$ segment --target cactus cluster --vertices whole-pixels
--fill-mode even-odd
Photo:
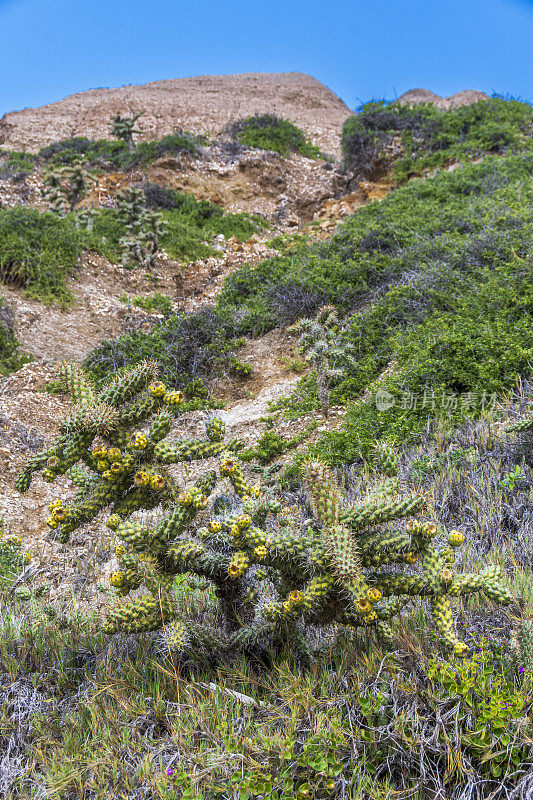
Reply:
[[[308,626],[340,625],[374,629],[387,644],[393,639],[390,621],[414,600],[429,602],[442,645],[459,656],[468,650],[454,634],[451,600],[480,591],[496,602],[509,603],[511,596],[500,581],[499,567],[489,566],[479,574],[458,574],[454,569],[454,551],[465,539],[459,531],[449,532],[447,546],[436,547],[437,525],[419,517],[428,507],[424,496],[415,492],[400,493],[397,455],[385,444],[376,447],[376,469],[372,484],[363,499],[349,506],[344,504],[341,489],[332,471],[318,459],[304,463],[303,473],[315,520],[305,520],[299,507],[282,507],[280,501],[248,483],[235,452],[236,443],[224,444],[224,423],[218,418],[207,420],[205,440],[168,440],[173,412],[180,408],[183,397],[157,380],[156,365],[145,361],[97,393],[79,365],[63,365],[59,372],[76,403],[57,440],[43,453],[30,458],[17,484],[20,491],[28,488],[32,473],[39,470],[48,481],[67,471],[79,490],[71,504],[52,503],[49,524],[66,542],[70,532],[106,508],[111,512],[106,525],[117,533],[116,566],[110,581],[120,598],[108,611],[102,625],[106,633],[158,630],[171,649],[200,649],[209,653],[241,649],[258,642],[288,641],[305,651]],[[189,573],[212,583],[219,605],[216,625],[181,619],[173,586],[176,575]],[[206,471],[192,486],[177,486],[167,471],[169,464],[217,457],[217,468]],[[163,506],[165,515],[151,527],[133,516],[137,510]],[[223,488],[223,496],[213,494],[217,484]]]
[[[147,210],[145,204],[145,196],[142,190],[130,187],[121,194],[117,195],[117,209],[118,217],[125,229],[126,233],[119,241],[122,253],[122,263],[124,267],[141,266],[147,268],[152,265],[159,246],[159,239],[165,233],[166,225],[160,213]]]
[[[289,328],[289,332],[300,335],[297,345],[298,350],[315,369],[317,377],[317,386],[318,398],[322,412],[326,415],[329,408],[330,388],[334,379],[342,377],[347,366],[355,369],[356,365],[355,352],[355,347],[339,334],[337,330],[338,316],[334,306],[327,305],[320,308],[315,319],[309,318],[302,319]]]

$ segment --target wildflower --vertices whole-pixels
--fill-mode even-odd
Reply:
[[[169,777],[173,775],[174,774],[174,770],[173,769],[169,767],[167,770],[167,774]]]
[[[526,669],[522,666],[521,666],[518,671],[519,674],[523,674],[525,670]]]

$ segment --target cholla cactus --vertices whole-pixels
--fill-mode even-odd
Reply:
[[[84,229],[89,232],[92,232],[94,227],[94,222],[98,214],[97,210],[92,207],[89,209],[85,208],[80,210],[76,214],[76,218],[75,225],[77,229]]]
[[[349,364],[353,369],[356,365],[355,354],[355,348],[334,330],[338,320],[336,309],[332,306],[325,305],[319,310],[315,319],[307,318],[300,320],[288,330],[292,333],[301,334],[297,344],[299,353],[303,354],[316,370],[318,389],[318,398],[322,412],[327,415],[329,407],[330,386],[334,379],[343,376],[344,368]]]
[[[141,265],[147,268],[152,265],[159,246],[159,239],[165,232],[166,225],[160,213],[146,210],[144,193],[139,189],[130,187],[122,194],[117,195],[117,205],[119,218],[126,230],[126,235],[119,240],[122,251],[122,262],[123,266]]]
[[[92,174],[83,167],[81,163],[76,163],[48,172],[44,178],[43,196],[50,204],[50,210],[61,215],[73,211],[78,203],[86,196],[90,186],[96,180]]]
[[[119,114],[114,115],[109,125],[113,136],[124,141],[130,150],[134,150],[135,146],[133,138],[133,134],[142,132],[139,130],[135,129],[135,122],[146,112],[142,111],[131,117],[123,117]]]
[[[219,419],[208,420],[205,440],[167,440],[173,412],[180,409],[183,397],[157,380],[155,364],[146,361],[98,392],[78,365],[62,365],[60,373],[76,404],[58,439],[44,452],[30,458],[16,485],[24,492],[36,470],[49,482],[68,471],[79,492],[70,504],[51,503],[49,524],[65,542],[72,531],[104,510],[112,512],[106,525],[117,533],[116,564],[110,583],[124,599],[108,610],[102,625],[107,633],[161,630],[165,645],[175,650],[197,649],[208,653],[238,650],[258,642],[287,641],[306,652],[306,626],[342,625],[375,629],[385,642],[393,641],[389,621],[415,599],[429,601],[443,646],[462,656],[468,648],[454,636],[450,599],[481,590],[494,601],[508,603],[512,598],[501,584],[499,568],[491,566],[479,574],[456,574],[453,570],[453,550],[465,540],[461,532],[450,532],[447,547],[437,548],[433,542],[438,527],[417,517],[425,510],[426,500],[420,493],[398,494],[396,455],[386,446],[376,448],[377,463],[386,468],[387,480],[372,484],[363,499],[351,507],[343,504],[341,490],[331,470],[317,459],[304,464],[305,480],[317,523],[309,528],[299,508],[285,507],[248,482],[231,443],[224,444],[224,423]],[[212,583],[220,605],[216,626],[181,619],[173,588],[174,576],[189,573]],[[217,457],[217,468],[208,470],[191,486],[177,486],[167,470],[168,464]],[[131,517],[137,510],[166,506],[165,516],[153,527]],[[213,491],[218,482],[231,485],[230,502],[212,502]],[[151,419],[148,430],[138,427]]]
[[[304,471],[315,514],[322,525],[321,543],[328,555],[330,568],[319,578],[324,588],[332,573],[336,582],[323,589],[323,608],[337,608],[334,618],[347,624],[373,626],[385,641],[391,641],[390,617],[399,614],[413,598],[424,598],[429,602],[441,642],[446,649],[460,656],[465,655],[468,647],[455,637],[450,599],[480,590],[495,602],[509,603],[513,598],[500,581],[501,569],[491,565],[478,574],[458,574],[453,571],[454,550],[464,542],[464,535],[456,530],[449,533],[447,547],[436,548],[433,541],[439,531],[435,524],[417,518],[426,505],[425,497],[416,493],[402,497],[397,495],[392,477],[397,470],[397,458],[388,446],[377,445],[375,458],[390,478],[367,493],[367,497],[351,508],[342,508],[340,491],[330,470],[318,461],[309,461]],[[400,528],[384,529],[386,523],[409,518],[408,522]],[[410,571],[404,575],[397,569],[403,565]],[[344,601],[338,601],[339,588]],[[419,564],[418,574],[413,573]]]

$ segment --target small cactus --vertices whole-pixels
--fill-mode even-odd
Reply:
[[[322,412],[327,415],[329,409],[330,387],[334,379],[342,377],[344,365],[356,367],[355,352],[355,347],[344,338],[335,330],[338,320],[336,309],[332,306],[326,305],[319,310],[315,319],[308,318],[302,319],[289,328],[289,332],[300,335],[297,345],[299,353],[304,355],[307,361],[314,367],[317,377],[317,384],[318,398]]]

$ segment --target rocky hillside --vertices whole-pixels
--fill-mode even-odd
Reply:
[[[158,139],[181,128],[195,133],[219,136],[232,121],[252,115],[270,113],[289,119],[306,131],[314,143],[325,152],[338,156],[342,123],[352,113],[339,97],[313,77],[300,73],[249,73],[232,75],[191,77],[153,82],[140,86],[126,86],[112,89],[100,88],[74,94],[58,102],[34,109],[26,109],[5,114],[0,121],[0,147],[34,152],[54,142],[71,137],[105,138],[109,136],[108,121],[114,113],[130,116],[144,110],[141,138],[148,140]]]
[[[81,93],[49,106],[6,114],[0,123],[0,464],[0,797],[70,800],[264,798],[385,800],[389,797],[531,799],[533,722],[533,452],[531,448],[533,111],[529,105],[468,90],[446,98],[415,88],[393,102],[369,101],[354,114],[334,94],[308,75],[292,74],[200,77]],[[144,109],[133,142],[107,128],[111,115],[131,117]]]

